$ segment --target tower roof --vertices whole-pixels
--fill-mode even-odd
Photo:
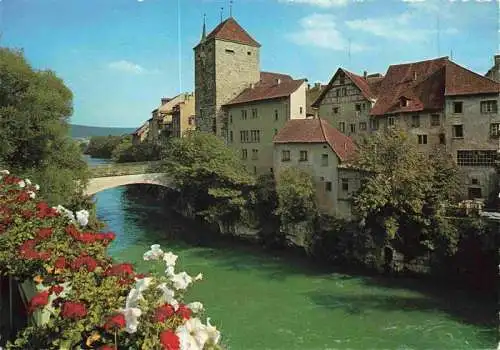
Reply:
[[[261,45],[248,34],[237,22],[234,18],[230,17],[221,23],[211,32],[207,35],[206,39],[209,40],[213,38],[216,39],[234,42],[243,44],[251,46],[260,47]]]

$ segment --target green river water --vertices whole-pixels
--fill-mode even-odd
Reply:
[[[222,332],[226,348],[255,350],[274,349],[456,349],[493,349],[495,342],[495,304],[478,297],[472,297],[458,291],[444,291],[417,280],[380,277],[362,277],[323,270],[304,259],[279,253],[265,252],[260,248],[241,243],[222,241],[200,244],[194,244],[169,237],[192,233],[201,229],[156,203],[152,203],[126,194],[124,188],[116,188],[96,194],[98,215],[118,236],[110,248],[111,254],[118,260],[132,261],[143,272],[150,267],[142,261],[142,254],[153,244],[157,243],[179,255],[179,268],[193,275],[202,272],[205,280],[197,283],[189,293],[188,301],[201,300],[213,322]]]

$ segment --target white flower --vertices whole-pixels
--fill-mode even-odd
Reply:
[[[61,205],[59,205],[56,207],[53,208],[59,213],[61,213],[63,214],[72,222],[76,221],[75,220],[75,218],[73,212],[67,209]]]
[[[126,300],[126,306],[127,310],[129,308],[137,307],[139,303],[139,301],[143,299],[142,293],[137,289],[136,288],[132,288],[129,292],[129,293]]]
[[[158,244],[155,244],[151,246],[151,250],[150,250],[145,253],[144,252],[143,258],[145,261],[152,260],[159,260],[163,257],[164,253]]]
[[[35,189],[38,191],[40,188],[41,187],[37,184],[35,184]]]
[[[204,308],[202,303],[200,302],[192,302],[187,305],[194,313],[198,313],[202,311],[203,311]]]
[[[198,281],[203,279],[203,277],[202,273],[199,273],[194,279],[194,281]]]
[[[29,179],[25,179],[26,186],[27,184],[28,186],[32,184],[32,183]]]
[[[175,334],[179,337],[180,345],[181,350],[187,349],[191,350],[198,349],[203,349],[205,344],[209,339],[209,336],[205,327],[198,318],[191,318],[185,322],[182,326],[178,327]]]
[[[167,270],[166,268],[165,273],[168,277],[173,277],[174,275],[174,267],[172,266],[167,266]]]
[[[165,262],[167,266],[175,266],[178,256],[172,253],[173,252],[168,252],[163,255],[163,259]]]
[[[89,212],[86,210],[81,210],[77,212],[76,213],[76,218],[80,226],[84,227],[88,225],[89,217]]]
[[[187,288],[192,282],[192,278],[186,272],[182,272],[178,274],[175,274],[170,278],[173,283],[175,289],[179,290],[183,290]]]
[[[27,192],[30,198],[33,199],[37,196],[36,195],[35,192],[31,191],[29,191]]]
[[[0,170],[0,174],[4,175],[8,175],[11,173],[7,170]]]
[[[149,286],[152,283],[153,279],[152,277],[144,277],[146,278],[136,279],[136,289],[137,289],[141,292],[145,291]]]
[[[177,310],[179,305],[178,301],[174,298],[175,292],[169,288],[166,284],[167,283],[163,283],[157,286],[157,288],[161,290],[163,293],[162,298],[161,296],[160,303],[162,304],[167,303],[173,306],[175,310]]]
[[[208,334],[209,338],[209,342],[213,345],[214,345],[218,344],[221,335],[220,331],[217,330],[216,327],[211,325],[210,322],[210,318],[207,318],[207,323],[206,330]]]
[[[26,186],[25,181],[21,180],[18,182],[18,184],[20,188],[24,188]]]
[[[139,321],[138,323],[138,318],[141,316],[142,312],[139,308],[132,307],[130,308],[120,309],[120,312],[124,315],[126,322],[126,332],[130,333],[131,334],[136,332]]]

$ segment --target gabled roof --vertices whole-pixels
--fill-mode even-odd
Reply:
[[[259,101],[288,97],[294,92],[306,81],[305,79],[293,80],[290,76],[276,73],[261,72],[261,80],[252,87],[248,87],[232,100],[225,104],[227,106]],[[279,83],[275,80],[280,79]]]
[[[313,107],[317,107],[321,102],[325,96],[331,89],[335,80],[339,74],[344,73],[346,77],[350,79],[358,88],[366,99],[371,100],[375,98],[377,94],[380,83],[383,77],[369,77],[365,78],[348,71],[342,68],[339,68],[331,79],[326,87],[319,96],[312,104]]]
[[[500,93],[500,84],[492,79],[485,77],[460,66],[452,61],[448,61],[446,68],[446,85],[445,94],[446,96],[482,93]]]
[[[248,34],[237,22],[233,17],[230,17],[224,21],[217,26],[214,30],[208,34],[205,40],[215,39],[229,41],[247,45],[257,47],[262,46]]]
[[[278,144],[289,143],[327,143],[337,155],[341,161],[346,161],[355,153],[356,147],[352,139],[331,126],[327,121],[319,118],[313,119],[295,119],[289,120],[273,139],[273,142]]]

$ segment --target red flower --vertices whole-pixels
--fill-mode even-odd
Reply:
[[[93,258],[91,256],[81,255],[75,259],[71,264],[71,269],[75,271],[79,271],[82,267],[86,267],[87,271],[92,272],[96,269],[97,265],[97,261]]]
[[[124,315],[120,313],[116,314],[116,315],[109,317],[107,321],[104,325],[104,329],[108,331],[110,330],[121,329],[125,327],[126,323],[126,321]]]
[[[49,237],[51,236],[53,232],[52,228],[42,228],[40,229],[39,229],[36,237],[40,239],[44,239]]]
[[[44,292],[40,292],[37,294],[30,300],[28,308],[28,312],[31,313],[36,310],[36,309],[41,308],[48,304],[49,296],[49,291],[42,291]]]
[[[124,277],[135,274],[134,273],[133,269],[133,265],[128,263],[124,263],[120,264],[117,264],[110,267],[106,270],[105,275],[108,276],[124,276]]]
[[[21,214],[24,218],[29,219],[33,217],[35,215],[33,211],[27,210],[23,210],[21,213]]]
[[[24,191],[20,193],[16,198],[17,201],[23,203],[21,202],[25,202],[29,200],[30,198],[29,194],[26,192]]]
[[[61,314],[62,318],[77,319],[81,318],[87,315],[87,311],[86,307],[83,303],[67,301],[63,303],[61,310]]]
[[[57,285],[50,287],[49,292],[52,293],[57,294],[55,295],[60,295],[64,289],[64,287],[60,285]]]
[[[175,312],[175,310],[172,305],[168,304],[166,304],[161,306],[156,309],[154,315],[154,319],[156,322],[160,322],[160,323],[165,321],[172,316]]]
[[[54,217],[58,215],[56,209],[49,207],[47,203],[45,202],[41,202],[37,204],[37,218]]]
[[[66,260],[65,258],[61,256],[56,259],[54,263],[54,267],[58,269],[64,269],[66,266]]]
[[[188,320],[191,316],[192,310],[188,308],[185,304],[180,304],[178,309],[177,312],[178,315],[182,316],[183,319]]]
[[[180,342],[178,336],[173,332],[169,330],[167,330],[160,333],[160,341],[163,347],[163,349],[168,350],[179,350],[180,348]]]

